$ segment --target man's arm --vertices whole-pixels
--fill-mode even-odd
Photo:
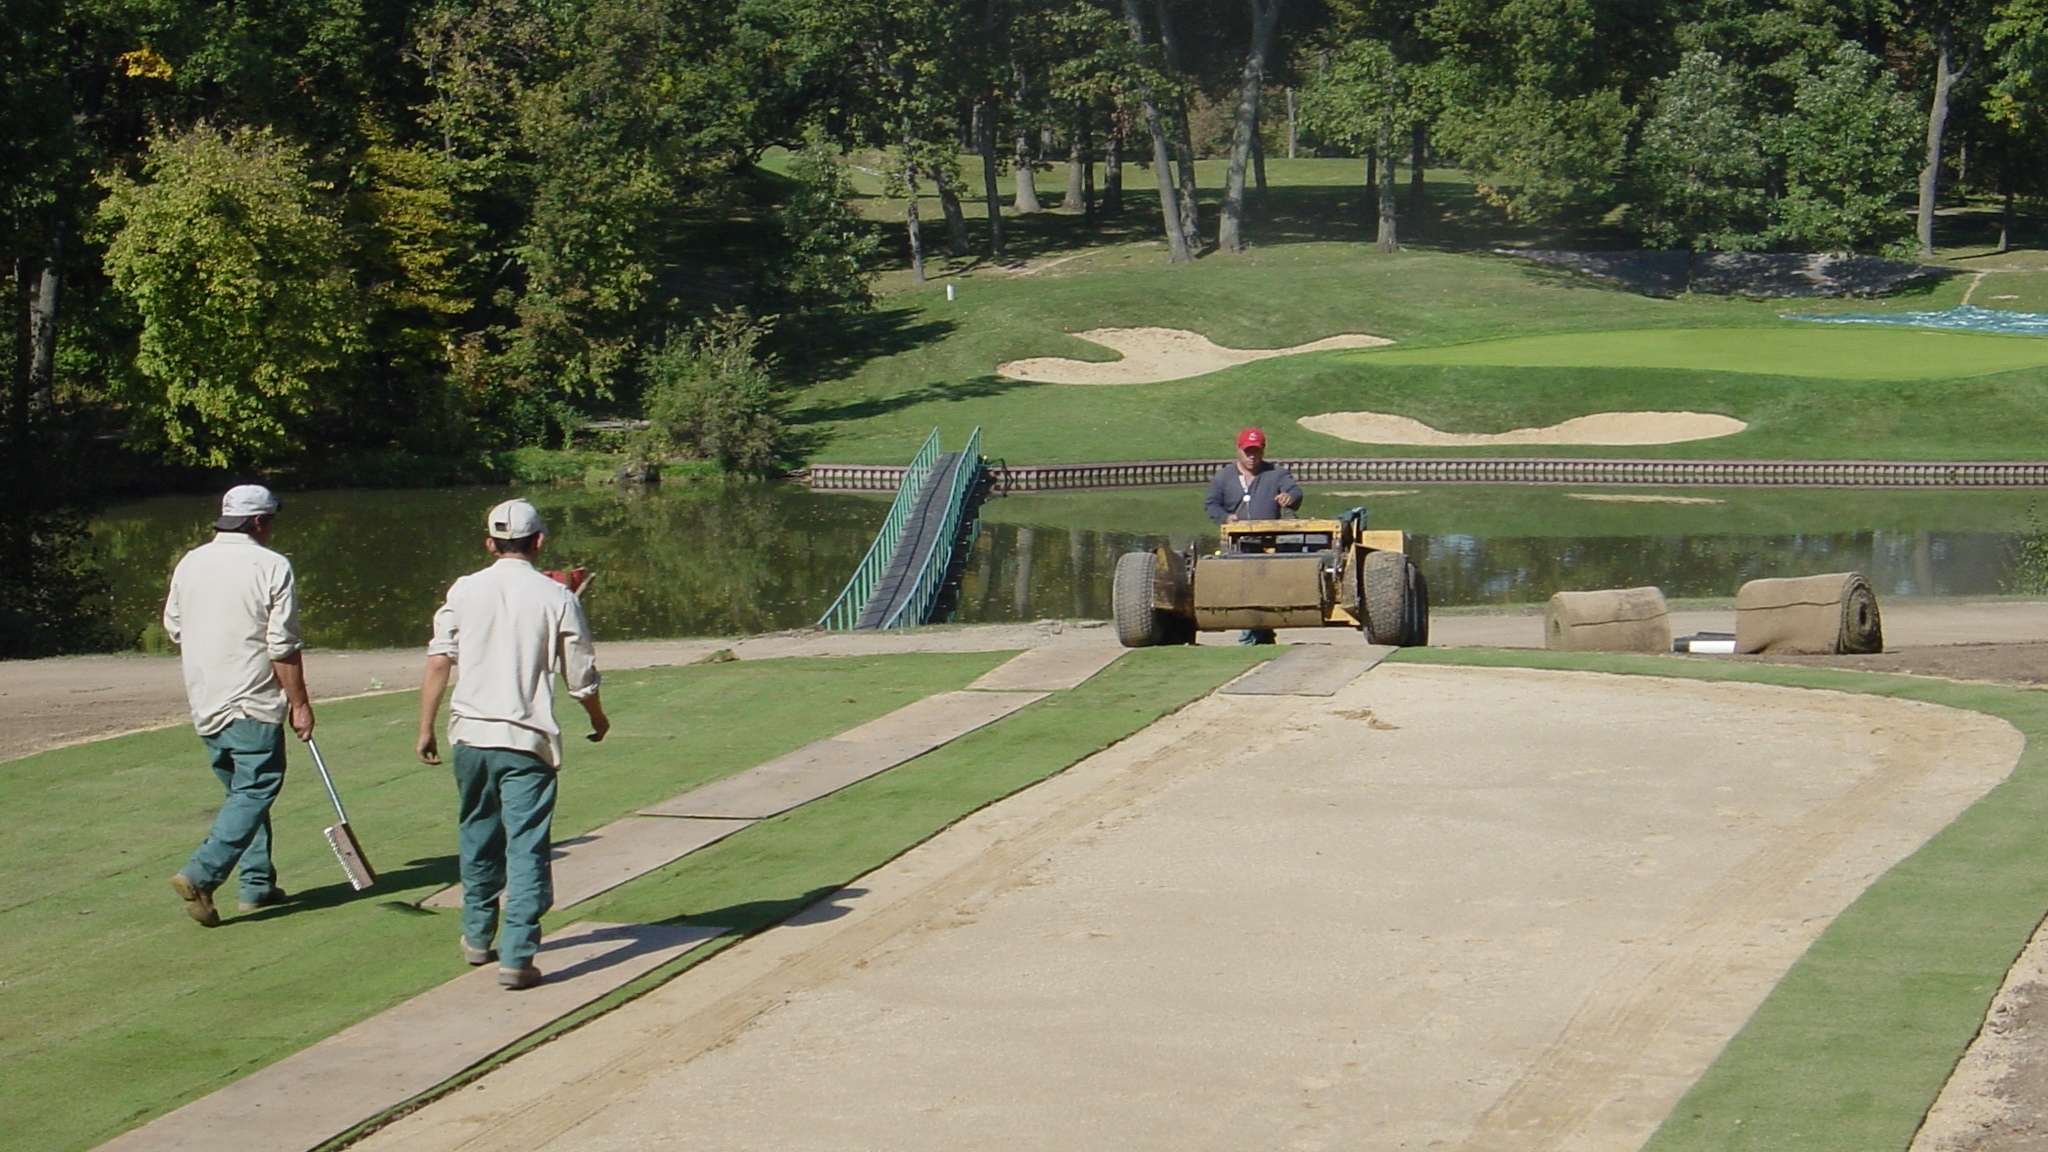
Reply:
[[[1210,519],[1217,524],[1229,523],[1236,518],[1226,503],[1229,493],[1225,485],[1229,469],[1220,472],[1213,478],[1205,499],[1205,508]]]
[[[266,640],[273,671],[287,699],[289,725],[302,741],[310,739],[314,729],[314,716],[303,672],[302,652],[303,646],[296,613],[295,584],[293,571],[286,565],[272,593],[266,628]]]
[[[589,738],[593,742],[601,742],[609,730],[610,724],[602,706],[600,694],[601,675],[597,667],[594,646],[580,600],[572,597],[565,613],[559,638],[561,667],[572,698],[582,705],[593,728]]]
[[[426,659],[421,691],[419,725],[415,751],[423,763],[434,765],[441,763],[436,734],[436,723],[441,703],[449,683],[454,662],[448,655],[431,654]]]
[[[422,683],[420,717],[415,751],[422,763],[437,764],[441,763],[436,736],[436,723],[441,702],[448,686],[459,651],[459,629],[453,601],[460,584],[450,590],[449,597],[435,612]]]
[[[1283,509],[1300,507],[1303,497],[1302,490],[1286,468],[1275,465],[1277,491],[1275,498],[1276,504]]]
[[[271,666],[287,700],[289,725],[302,741],[309,740],[314,730],[315,720],[304,676],[302,651],[294,651],[282,659],[272,659]]]

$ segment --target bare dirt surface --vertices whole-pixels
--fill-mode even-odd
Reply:
[[[1350,411],[1300,417],[1296,423],[1311,431],[1357,443],[1458,447],[1513,445],[1657,445],[1715,438],[1736,434],[1748,428],[1747,422],[1723,415],[1686,412],[1608,412],[1576,417],[1551,426],[1516,429],[1499,433],[1449,433],[1410,418],[1376,412]]]
[[[0,663],[0,762],[59,746],[186,722],[189,718],[179,661],[174,657],[90,656]],[[889,633],[829,633],[810,629],[738,639],[607,642],[599,646],[600,667],[620,670],[692,663],[724,649],[743,659],[820,655],[1009,650],[1059,643],[1114,643],[1113,636],[1102,623],[1045,621],[1040,623],[923,629]],[[317,707],[321,700],[378,692],[417,690],[423,669],[425,649],[405,650],[308,651],[306,676]]]
[[[1246,350],[1223,348],[1198,333],[1178,329],[1148,327],[1121,329],[1096,329],[1073,334],[1077,337],[1120,353],[1123,359],[1101,363],[1054,357],[1030,358],[999,364],[998,374],[1014,379],[1043,383],[1091,385],[1124,385],[1163,382],[1200,376],[1252,361],[1319,351],[1383,346],[1394,342],[1379,336],[1349,334],[1335,336],[1288,348]]]
[[[2009,772],[2023,739],[1996,718],[1913,702],[1757,686],[1519,670],[1383,665],[1330,698],[1211,696],[1045,783],[982,811],[803,914],[372,1135],[358,1147],[377,1150],[872,1149],[1263,1149],[1501,1147],[1635,1150],[1795,958],[1849,900]]]

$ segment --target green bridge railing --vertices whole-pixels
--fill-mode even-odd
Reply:
[[[839,596],[818,621],[819,626],[832,630],[851,630],[890,562],[903,534],[909,514],[939,457],[939,430],[935,427],[911,462],[900,482],[896,496],[882,527],[860,565]]]
[[[952,565],[965,511],[982,473],[981,446],[981,429],[978,425],[972,432],[952,473],[949,489],[945,497],[946,511],[938,532],[929,539],[925,555],[919,558],[914,591],[882,624],[883,628],[912,626],[929,622],[927,617],[937,602],[946,576]]]

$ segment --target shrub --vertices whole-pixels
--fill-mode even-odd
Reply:
[[[781,470],[790,451],[789,435],[780,415],[781,403],[770,372],[770,362],[755,350],[767,328],[743,310],[721,311],[671,339],[647,358],[645,416],[651,423],[652,452],[713,461],[728,472],[765,476]]]

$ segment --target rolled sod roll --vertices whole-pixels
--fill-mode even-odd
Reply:
[[[1884,650],[1880,616],[1875,594],[1861,574],[1852,572],[1796,578],[1754,580],[1743,585],[1737,594],[1737,653],[1824,654],[1878,653]]]
[[[1668,605],[1660,589],[1653,587],[1629,589],[1555,593],[1548,603],[1545,616],[1546,648],[1557,651],[1671,652],[1672,642]]]

